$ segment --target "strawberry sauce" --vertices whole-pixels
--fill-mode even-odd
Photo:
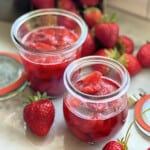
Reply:
[[[126,94],[117,99],[116,99],[109,101],[101,102],[101,100],[93,100],[88,101],[79,99],[80,98],[75,97],[70,94],[66,94],[64,98],[64,102],[63,106],[64,114],[65,119],[70,129],[74,135],[83,141],[90,143],[102,142],[104,139],[108,139],[115,135],[121,128],[123,125],[126,119],[128,110],[127,103],[127,96]],[[89,94],[94,96],[97,95],[101,96],[108,95],[116,91],[119,87],[119,85],[114,82],[114,81],[102,76],[99,72],[95,71],[95,72],[88,75],[84,78],[79,80],[75,83],[75,87],[80,91],[84,93]]]
[[[58,96],[62,95],[64,91],[64,87],[62,79],[64,71],[67,65],[74,60],[80,57],[80,52],[79,50],[75,50],[70,52],[65,51],[65,48],[69,47],[71,44],[76,42],[78,38],[78,36],[73,32],[63,27],[43,27],[35,30],[34,30],[25,36],[22,41],[30,50],[26,51],[23,51],[21,54],[24,65],[28,76],[27,77],[31,84],[31,88],[36,91],[45,92],[46,92],[51,96]]]

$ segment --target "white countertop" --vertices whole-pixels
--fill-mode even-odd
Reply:
[[[0,116],[1,120],[0,127],[0,150],[101,150],[105,143],[106,142],[94,145],[90,145],[80,141],[71,134],[67,128],[63,117],[62,106],[62,99],[55,100],[53,101],[56,109],[56,114],[54,123],[51,130],[48,135],[48,136],[44,138],[40,138],[35,136],[28,131],[26,131],[23,121],[22,116],[22,111],[23,107],[22,102],[23,99],[21,95],[18,95],[6,101],[0,103]],[[136,126],[133,126],[131,132],[129,143],[129,150],[136,150],[134,149],[142,150],[146,150],[150,145],[150,137],[146,136],[139,131]],[[7,51],[11,52],[18,53],[18,51],[13,44],[10,37],[10,31],[11,23],[5,23],[1,21],[0,24],[0,51]],[[132,78],[131,85],[129,91],[129,95],[134,93],[138,88],[142,88],[148,93],[150,93],[150,85],[149,81],[150,73],[150,69],[143,69],[141,73]],[[129,109],[129,113],[127,118],[127,122],[121,131],[114,139],[121,138],[126,133],[128,126],[133,119],[133,109]]]

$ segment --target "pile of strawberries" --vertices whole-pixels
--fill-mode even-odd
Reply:
[[[58,1],[52,0],[31,0],[32,3],[35,9],[42,8],[58,8],[67,10],[77,14],[78,15],[82,17],[87,24],[89,29],[88,34],[86,40],[82,46],[82,57],[90,55],[97,55],[109,57],[114,59],[118,61],[125,66],[131,76],[135,75],[141,71],[143,67],[150,67],[150,53],[149,51],[150,47],[150,43],[146,43],[141,46],[138,51],[137,54],[134,54],[135,44],[133,40],[127,35],[120,35],[119,31],[120,27],[116,20],[116,16],[117,15],[113,14],[110,16],[103,13],[103,0],[56,0]]]

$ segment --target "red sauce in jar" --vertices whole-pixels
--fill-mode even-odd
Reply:
[[[54,96],[59,96],[63,94],[65,89],[62,81],[64,71],[68,64],[74,60],[80,57],[80,52],[79,50],[75,50],[70,53],[62,53],[61,50],[64,49],[69,46],[77,41],[78,37],[75,33],[63,27],[43,27],[35,30],[26,35],[25,36],[22,41],[26,47],[30,48],[30,51],[22,52],[21,54],[23,61],[27,74],[28,80],[29,80],[31,84],[31,88],[36,91],[45,92],[49,95]],[[50,53],[53,51],[55,54]]]
[[[103,140],[111,137],[116,134],[118,130],[120,130],[124,123],[126,119],[128,110],[127,101],[127,95],[125,95],[115,100],[102,103],[97,103],[95,102],[96,100],[92,102],[84,101],[74,97],[74,96],[67,94],[64,99],[63,109],[64,113],[64,116],[67,123],[72,132],[80,139],[87,142],[92,143],[99,142]],[[95,72],[90,74],[83,78],[79,80],[75,83],[75,87],[80,91],[87,94],[94,95],[107,95],[112,93],[118,89],[119,85],[115,82],[111,80],[108,78],[102,76],[100,72],[96,71]],[[125,99],[125,103],[121,101],[121,99]]]

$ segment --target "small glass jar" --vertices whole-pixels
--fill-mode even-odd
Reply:
[[[112,138],[120,130],[124,124],[126,120],[128,112],[128,102],[127,91],[129,87],[130,83],[130,78],[128,73],[124,67],[118,62],[112,59],[104,57],[98,56],[89,56],[87,57],[81,58],[71,63],[66,69],[64,75],[64,83],[67,90],[66,94],[64,95],[63,106],[63,110],[65,119],[68,126],[72,133],[81,140],[90,143],[94,143],[101,142],[108,139]]]
[[[81,45],[85,41],[87,34],[87,27],[85,23],[82,18],[75,14],[65,10],[51,8],[49,9],[40,9],[32,11],[18,18],[13,24],[11,30],[11,36],[13,41],[16,46],[20,50],[20,54],[23,61],[24,66],[27,73],[27,77],[31,87],[34,91],[47,92],[48,95],[54,97],[61,96],[64,92],[63,75],[64,71],[68,64],[77,59],[80,58]]]

